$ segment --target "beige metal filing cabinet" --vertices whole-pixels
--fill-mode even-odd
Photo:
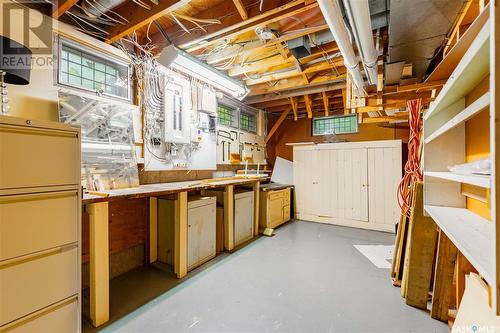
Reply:
[[[80,232],[81,207],[80,178],[80,130],[65,124],[0,116],[0,332],[81,332],[80,269],[81,265]]]
[[[188,203],[188,237],[187,242],[188,246],[187,261],[188,270],[191,270],[211,259],[216,256],[216,199],[213,197],[190,197]],[[158,257],[159,261],[172,265],[174,264],[174,244],[175,200],[163,199],[158,199]]]
[[[237,246],[253,238],[254,236],[254,192],[242,189],[236,189],[234,192],[234,245]],[[207,195],[212,195],[217,197],[217,201],[220,205],[224,205],[224,193],[223,189],[214,189],[212,190],[206,190],[203,192]]]
[[[273,229],[290,220],[290,210],[291,212],[290,203],[291,189],[289,188],[274,190],[266,190],[261,187],[260,196],[260,211],[259,226],[262,228],[271,228]]]

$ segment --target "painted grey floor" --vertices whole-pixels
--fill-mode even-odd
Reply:
[[[278,229],[275,236],[271,238],[262,237],[246,247],[227,257],[149,303],[107,327],[100,332],[258,332],[272,331],[289,332],[449,332],[446,325],[434,320],[425,312],[407,306],[400,296],[400,289],[391,286],[388,269],[378,269],[352,246],[363,244],[392,244],[394,235],[389,234],[307,222],[297,221]]]

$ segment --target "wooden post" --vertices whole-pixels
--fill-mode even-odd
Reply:
[[[260,190],[260,183],[261,182],[257,181],[253,184],[254,198],[254,236],[257,236],[259,232],[259,218]]]
[[[177,198],[175,201],[175,221],[174,232],[175,236],[174,245],[174,270],[178,278],[182,278],[187,275],[187,242],[188,220],[188,208],[187,191],[177,193]]]
[[[426,310],[427,308],[428,297],[432,276],[433,267],[437,234],[437,228],[431,217],[424,216],[423,205],[423,182],[417,182],[414,188],[413,207],[410,219],[409,226],[408,242],[409,246],[406,255],[407,265],[405,265],[405,272],[403,275],[407,279],[403,279],[402,288],[406,288],[406,304]]]
[[[224,196],[224,246],[227,251],[233,250],[234,246],[234,189],[233,185],[229,185],[225,187]]]
[[[89,204],[86,207],[89,217],[89,229],[90,263],[90,318],[93,326],[97,327],[103,324],[109,320],[109,240],[108,235],[109,229],[108,202]]]
[[[326,96],[326,92],[322,92],[322,97],[324,108],[324,115],[327,116],[329,115],[329,100],[327,94]]]
[[[157,216],[158,212],[157,211],[157,197],[150,197],[149,200],[149,263],[153,263],[157,261],[158,257],[158,237],[157,230],[158,232]]]
[[[434,281],[433,293],[431,311],[431,317],[446,322],[448,321],[448,312],[453,289],[452,285],[455,266],[455,262],[457,255],[457,250],[454,244],[447,237],[444,232],[440,231],[438,245],[438,249],[435,266]]]

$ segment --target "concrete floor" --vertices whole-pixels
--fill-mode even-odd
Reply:
[[[400,289],[391,285],[388,269],[377,268],[352,245],[392,244],[394,236],[390,234],[300,221],[296,221],[279,228],[273,238],[262,237],[231,255],[224,257],[140,308],[104,328],[101,332],[259,332],[270,331],[293,332],[449,332],[446,325],[432,319],[426,312],[409,307],[400,296]],[[125,295],[133,296],[133,291],[124,291]]]

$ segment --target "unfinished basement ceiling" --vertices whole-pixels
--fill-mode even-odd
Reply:
[[[420,80],[424,74],[434,54],[435,49],[441,45],[463,4],[465,0],[390,0],[389,48],[389,62],[405,61],[413,64],[414,70],[413,74]]]

